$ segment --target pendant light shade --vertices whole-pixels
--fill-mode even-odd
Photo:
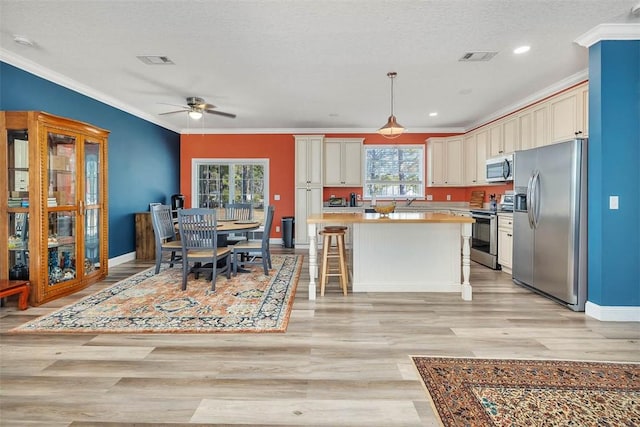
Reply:
[[[392,139],[397,137],[405,131],[404,127],[398,123],[394,114],[394,100],[393,83],[393,79],[397,76],[397,72],[390,72],[386,74],[391,80],[391,114],[388,119],[387,123],[377,131],[381,135],[388,139]]]

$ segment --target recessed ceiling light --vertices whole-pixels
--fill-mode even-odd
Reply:
[[[428,114],[430,115],[428,116],[433,117],[435,117],[439,114],[436,112],[432,112]]]
[[[35,44],[33,41],[28,38],[24,36],[18,35],[14,35],[14,42],[21,45],[29,47],[33,47]]]
[[[530,50],[530,46],[521,46],[517,48],[512,51],[516,54],[520,54],[528,52]]]

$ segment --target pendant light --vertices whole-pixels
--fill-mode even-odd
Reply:
[[[377,131],[380,134],[386,138],[391,139],[397,138],[401,134],[405,131],[405,128],[396,121],[396,117],[394,115],[394,102],[393,83],[393,79],[397,76],[397,72],[388,72],[387,75],[391,80],[391,114],[388,119],[387,123]]]

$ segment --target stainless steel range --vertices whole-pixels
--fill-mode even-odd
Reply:
[[[471,215],[476,221],[472,226],[472,241],[470,255],[471,260],[477,262],[495,270],[500,268],[497,260],[498,248],[498,220],[496,212],[483,210],[472,210]]]

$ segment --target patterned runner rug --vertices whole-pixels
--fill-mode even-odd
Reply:
[[[181,290],[182,271],[180,267],[161,270],[158,275],[154,275],[154,267],[146,270],[52,313],[33,320],[10,331],[16,333],[206,333],[233,332],[286,332],[303,258],[298,255],[272,255],[273,268],[267,277],[261,265],[251,265],[249,273],[240,273],[228,280],[223,274],[218,276],[215,293],[210,291],[211,283],[202,276],[197,280],[190,274],[186,292]]]
[[[433,407],[443,426],[640,426],[640,364],[620,363],[526,360],[507,360],[425,357],[416,357],[412,359],[431,398]]]

